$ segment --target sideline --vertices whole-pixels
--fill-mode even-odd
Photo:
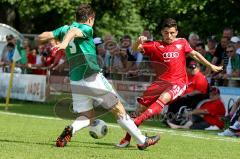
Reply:
[[[240,143],[240,139],[239,139],[235,137],[224,137],[218,136],[206,137],[205,135],[201,134],[197,134],[193,132],[182,131],[172,130],[174,129],[170,130],[158,128],[148,128],[144,127],[146,128],[142,128],[141,131],[146,132],[150,132],[166,134],[170,135],[186,137],[197,139],[210,140],[218,141],[231,142]],[[0,114],[7,115],[17,116],[24,117],[40,119],[54,120],[58,120],[58,121],[63,120],[65,120],[60,118],[54,117],[48,117],[44,116],[30,115],[15,113],[10,112],[6,112],[0,111]],[[111,127],[121,129],[121,127],[116,124],[111,124],[107,123],[109,127]]]

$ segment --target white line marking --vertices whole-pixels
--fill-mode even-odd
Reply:
[[[143,128],[142,127],[141,131],[146,132],[160,133],[177,136],[188,137],[197,139],[212,140],[218,141],[233,142],[240,143],[240,141],[238,138],[232,137],[223,137],[219,136],[213,137],[215,136],[209,137],[207,137],[203,135],[194,133],[195,132],[183,132],[175,130],[170,130],[158,128],[145,128],[147,127]],[[30,115],[15,113],[10,112],[6,112],[0,111],[0,114],[9,115],[24,117],[35,118],[39,119],[56,120],[66,120],[64,119],[63,119],[55,117],[48,117],[44,116]],[[108,122],[108,126],[111,127],[120,129],[121,127],[116,124],[109,124]]]

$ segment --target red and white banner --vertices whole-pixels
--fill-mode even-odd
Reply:
[[[14,74],[13,81],[13,82],[10,99],[11,98],[23,100],[34,101],[44,102],[46,99],[46,76],[41,75],[21,74]],[[10,73],[1,73],[0,76],[0,97],[6,97],[10,78]]]

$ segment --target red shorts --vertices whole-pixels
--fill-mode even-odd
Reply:
[[[171,95],[171,101],[172,101],[183,94],[185,94],[184,93],[186,89],[186,84],[174,84],[163,81],[156,81],[152,83],[143,94],[144,95],[138,98],[137,99],[138,103],[147,107],[148,107],[156,101],[163,92],[167,92],[168,93]]]

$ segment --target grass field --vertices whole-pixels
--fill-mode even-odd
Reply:
[[[228,158],[235,159],[239,159],[240,153],[240,138],[217,137],[216,131],[194,131],[172,130],[160,125],[158,122],[148,122],[140,128],[151,135],[153,134],[160,133],[161,139],[158,144],[144,151],[139,151],[136,147],[134,142],[132,142],[130,147],[125,149],[117,149],[114,145],[122,137],[124,133],[111,117],[109,113],[105,114],[102,118],[109,123],[109,132],[107,136],[102,139],[97,140],[90,137],[88,133],[88,129],[81,131],[73,137],[71,142],[65,148],[59,148],[55,147],[55,141],[57,137],[61,132],[66,124],[71,123],[71,120],[64,120],[54,117],[52,103],[44,104],[35,104],[31,102],[20,102],[18,101],[11,104],[7,113],[4,109],[4,104],[0,104],[0,158],[4,159],[9,158],[25,159],[32,158],[34,159],[39,158],[50,159],[59,158],[63,159],[68,158],[72,159],[77,158],[85,159],[92,158],[97,158],[101,159],[108,158],[124,158],[133,159],[137,158],[156,159],[209,159],[224,159]]]

